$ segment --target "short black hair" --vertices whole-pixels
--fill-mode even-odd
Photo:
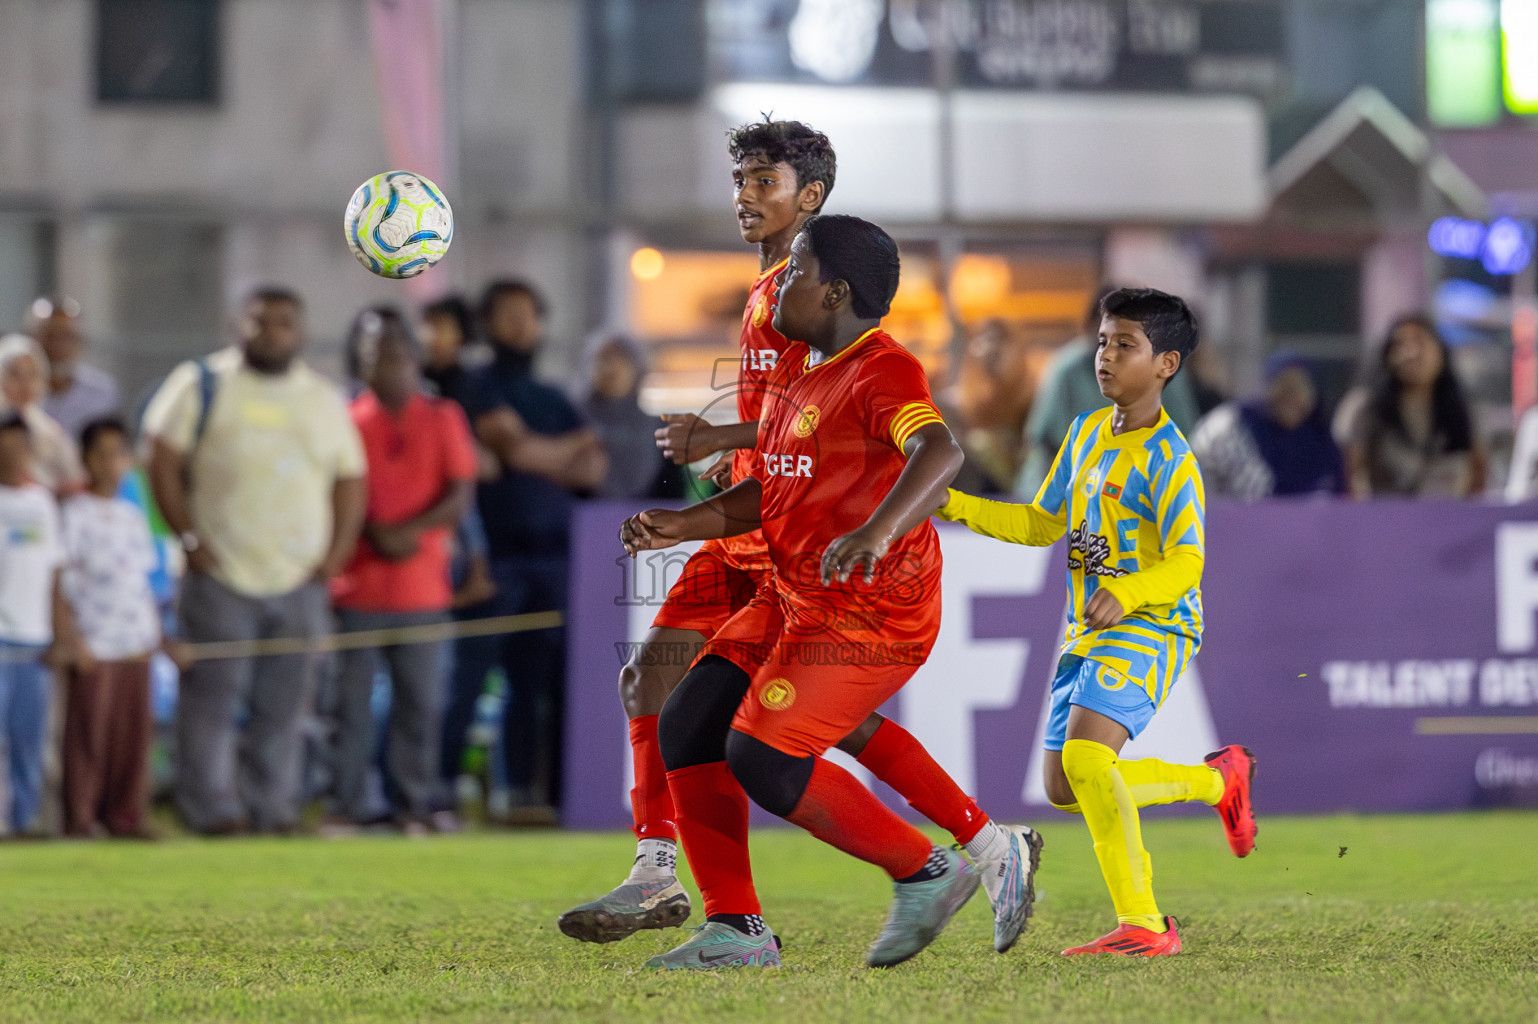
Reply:
[[[806,221],[802,228],[818,261],[822,284],[839,278],[850,286],[854,313],[862,319],[880,318],[888,313],[900,280],[900,256],[896,242],[879,226],[853,215],[816,215]]]
[[[496,303],[505,296],[514,295],[524,295],[532,302],[536,316],[543,320],[546,314],[546,303],[540,291],[530,282],[520,279],[499,279],[493,281],[486,286],[482,294],[478,310],[479,317],[483,324],[488,321]]]
[[[245,305],[257,302],[282,302],[291,304],[300,309],[304,309],[304,304],[298,293],[292,289],[284,286],[269,284],[264,284],[251,289],[246,296]]]
[[[344,359],[346,372],[352,380],[362,380],[361,344],[366,331],[376,329],[382,338],[393,329],[397,335],[405,344],[415,360],[420,361],[420,347],[409,322],[396,307],[389,305],[373,305],[360,310],[350,325],[344,346]]]
[[[836,174],[836,155],[828,136],[799,121],[774,121],[765,113],[763,121],[740,125],[728,131],[728,152],[734,163],[739,164],[751,156],[761,156],[771,164],[786,163],[795,171],[797,190],[815,182],[823,183],[823,202],[833,190]]]
[[[30,437],[31,431],[24,418],[17,411],[0,415],[0,432],[16,430]]]
[[[1199,335],[1197,320],[1188,304],[1180,297],[1151,288],[1120,288],[1106,295],[1100,304],[1100,314],[1137,322],[1149,340],[1155,353],[1176,352],[1181,358],[1176,374],[1198,345]]]
[[[456,293],[442,297],[426,304],[422,308],[422,315],[424,319],[436,317],[446,317],[455,321],[460,331],[463,343],[468,344],[476,338],[476,322],[468,301],[461,295]]]
[[[82,428],[80,436],[80,449],[82,456],[88,454],[98,439],[107,434],[116,433],[127,439],[130,435],[129,429],[126,423],[120,416],[108,415],[91,420]]]

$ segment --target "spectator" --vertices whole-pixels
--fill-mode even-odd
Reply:
[[[147,837],[149,749],[153,734],[150,694],[150,658],[161,643],[159,614],[149,577],[159,562],[145,514],[118,492],[133,463],[127,428],[120,419],[106,418],[90,422],[82,432],[81,445],[89,482],[88,489],[66,501],[61,515],[64,553],[63,589],[86,647],[69,676],[63,738],[63,786],[66,835],[83,838],[106,832],[114,836]]]
[[[475,341],[474,318],[467,302],[459,295],[451,295],[427,304],[422,311],[425,342],[423,375],[439,396],[453,400],[464,406],[469,396],[466,391],[474,369],[484,365],[487,360],[479,358]]]
[[[362,440],[368,468],[368,504],[362,539],[342,576],[332,586],[343,632],[406,628],[444,623],[451,603],[448,540],[472,500],[477,460],[463,411],[448,399],[427,397],[420,391],[417,345],[400,313],[387,307],[363,312],[358,329],[357,370],[367,389],[352,403],[351,413]],[[382,657],[388,669],[392,692],[387,751],[390,776],[402,800],[396,822],[408,833],[453,827],[448,819],[433,820],[448,643],[437,641],[356,649],[343,653],[338,680],[339,728],[334,761],[337,809],[347,824],[357,825],[371,818],[365,800],[365,780],[376,744],[371,702],[375,674]]]
[[[246,300],[239,323],[239,359],[220,353],[175,369],[146,410],[144,429],[152,444],[149,477],[156,502],[188,555],[180,599],[181,632],[187,642],[264,640],[279,637],[315,638],[330,632],[330,612],[326,584],[348,562],[359,533],[365,509],[364,457],[356,429],[336,387],[298,360],[305,341],[302,301],[290,291],[263,287]],[[287,833],[298,821],[301,721],[313,691],[317,659],[304,653],[200,661],[182,676],[177,713],[176,800],[191,829],[217,835],[246,829]],[[236,732],[245,703],[244,737]]]
[[[58,495],[65,495],[79,489],[83,481],[83,471],[75,441],[41,406],[49,373],[47,357],[35,340],[20,334],[11,334],[0,339],[0,413],[13,412],[21,417],[27,425],[32,452],[31,475],[33,482]]]
[[[1024,429],[1025,460],[1014,487],[1015,494],[1028,501],[1034,499],[1073,420],[1082,413],[1107,406],[1111,403],[1100,393],[1095,372],[1095,359],[1100,320],[1100,302],[1116,288],[1104,285],[1086,312],[1081,334],[1064,344],[1048,365],[1034,399]],[[1188,373],[1178,373],[1166,386],[1163,401],[1165,410],[1183,433],[1192,432],[1200,416]]]
[[[1351,491],[1358,497],[1385,495],[1464,497],[1483,493],[1487,461],[1474,431],[1469,407],[1450,362],[1448,351],[1431,320],[1422,314],[1399,318],[1389,330],[1381,350],[1376,382],[1353,422],[1346,452]]]
[[[32,826],[41,805],[43,757],[49,702],[49,674],[45,659],[61,666],[78,660],[88,668],[90,655],[83,653],[69,610],[62,598],[58,572],[63,561],[58,515],[53,496],[32,480],[29,426],[14,412],[0,419],[0,741],[6,754],[0,769],[0,787],[0,834],[26,834]]]
[[[570,521],[575,493],[599,488],[607,475],[606,457],[597,435],[586,427],[565,394],[535,379],[532,365],[542,342],[543,301],[531,284],[500,280],[487,287],[480,309],[482,327],[493,346],[494,359],[471,384],[469,405],[476,436],[499,459],[500,474],[479,486],[478,503],[487,531],[491,570],[498,595],[482,605],[462,612],[467,618],[566,609]],[[502,636],[467,639],[458,643],[450,704],[445,716],[443,771],[450,781],[457,775],[469,723],[489,670],[501,663],[512,688],[504,716],[504,747],[514,802],[526,808],[530,820],[548,820],[559,793],[559,755],[564,696],[564,630],[549,629]]]
[[[597,496],[608,498],[663,496],[663,488],[673,484],[672,464],[662,454],[655,443],[656,418],[643,411],[638,398],[646,367],[645,353],[635,341],[619,333],[603,336],[590,352],[587,395],[582,404],[582,411],[603,444],[609,467],[604,481],[597,490]]]
[[[30,312],[28,332],[39,344],[46,355],[49,369],[48,392],[41,402],[42,408],[59,423],[69,437],[76,438],[88,422],[117,413],[121,407],[118,384],[109,373],[79,360],[86,341],[79,326],[80,305],[71,298],[57,300],[42,297],[34,301]]]
[[[1341,455],[1319,410],[1316,385],[1308,362],[1290,354],[1277,354],[1268,361],[1265,372],[1266,390],[1262,400],[1253,402],[1226,402],[1202,418],[1189,441],[1198,458],[1209,493],[1254,500],[1270,496],[1344,492],[1345,476]]]

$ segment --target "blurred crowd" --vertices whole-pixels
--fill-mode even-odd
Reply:
[[[86,361],[79,306],[69,299],[38,299],[21,331],[0,338],[0,835],[154,837],[151,797],[164,793],[184,828],[205,835],[456,831],[468,806],[506,824],[554,824],[560,801],[566,637],[559,627],[456,634],[453,624],[566,609],[572,509],[582,498],[684,498],[690,472],[663,459],[639,397],[648,362],[643,348],[617,332],[593,339],[577,387],[563,390],[535,373],[547,312],[541,293],[526,281],[496,280],[472,301],[451,295],[412,312],[384,305],[359,311],[345,341],[342,385],[306,364],[303,298],[281,287],[254,290],[240,309],[232,345],[176,367],[138,409],[126,409],[114,378]],[[1228,397],[1204,353],[1170,383],[1166,406],[1200,458],[1209,494],[1249,500],[1306,495],[1473,497],[1490,492],[1488,460],[1447,346],[1430,319],[1415,314],[1397,321],[1373,351],[1373,362],[1328,419],[1313,366],[1295,354],[1272,355],[1259,394]],[[1104,404],[1094,380],[1094,317],[1052,356],[1027,395],[999,324],[980,326],[958,379],[941,392],[968,455],[959,488],[1033,497],[1075,415]],[[1505,496],[1522,501],[1538,486],[1538,416],[1520,422]],[[334,654],[316,653],[334,635],[346,640]]]

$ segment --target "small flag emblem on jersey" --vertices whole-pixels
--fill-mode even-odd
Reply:
[[[1102,490],[1102,494],[1107,497],[1114,499],[1119,499],[1122,489],[1120,486],[1110,482],[1106,482]]]

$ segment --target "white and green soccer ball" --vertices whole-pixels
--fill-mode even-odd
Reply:
[[[416,276],[438,262],[447,251],[453,236],[453,213],[441,189],[427,178],[407,171],[396,170],[377,175],[360,185],[348,203],[343,223],[348,246],[359,263],[375,275],[397,279]]]

